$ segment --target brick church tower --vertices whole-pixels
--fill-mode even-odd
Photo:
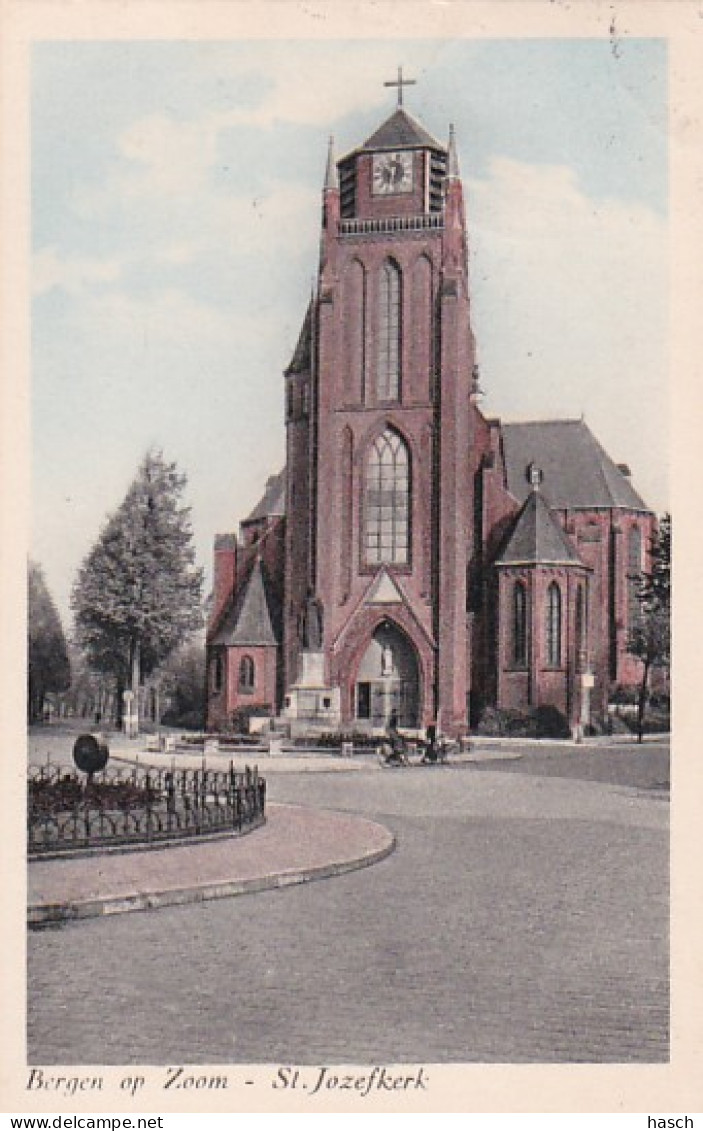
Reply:
[[[381,725],[394,707],[406,727],[439,720],[444,730],[457,731],[466,726],[469,683],[466,585],[471,550],[474,343],[471,327],[463,193],[453,132],[445,148],[403,109],[401,85],[397,110],[364,144],[336,163],[331,143],[324,189],[318,286],[287,376],[287,567],[285,594],[285,685],[290,688],[301,675],[301,651],[311,646],[305,635],[306,608],[317,620],[314,646],[325,656],[313,682],[336,693],[325,698],[342,723],[353,720]]]
[[[460,734],[492,710],[529,718],[548,708],[571,729],[605,721],[613,688],[637,684],[640,664],[627,648],[638,614],[637,587],[648,562],[655,517],[633,487],[627,466],[613,462],[582,419],[504,423],[481,413],[471,318],[464,199],[453,129],[444,147],[403,108],[401,75],[397,108],[366,142],[337,161],[330,142],[323,193],[318,278],[285,379],[286,467],[268,481],[263,497],[241,526],[240,535],[220,534],[215,542],[215,583],[208,637],[208,726],[228,726],[250,714],[277,715],[293,730],[382,730],[395,710],[401,726]]]

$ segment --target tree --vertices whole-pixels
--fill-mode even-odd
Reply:
[[[28,720],[33,721],[42,720],[46,693],[65,691],[70,684],[71,672],[66,641],[60,618],[46,583],[41,566],[30,561],[28,565]]]
[[[71,684],[64,701],[71,714],[82,719],[90,718],[106,724],[115,717],[116,696],[115,691],[115,680],[113,674],[98,672],[90,668],[85,652],[73,641],[69,640],[69,657],[71,665]]]
[[[638,595],[640,614],[638,622],[632,629],[628,646],[630,651],[642,661],[642,675],[638,697],[637,721],[638,743],[643,741],[644,721],[650,675],[653,667],[667,667],[670,660],[670,576],[671,554],[671,517],[667,513],[661,520],[651,543],[651,564],[649,572],[643,573]]]
[[[173,653],[161,670],[163,690],[170,702],[164,716],[164,722],[169,725],[202,730],[205,725],[205,681],[206,663],[205,646],[202,638],[188,643]]]
[[[136,710],[141,679],[150,673],[201,624],[202,569],[196,567],[189,508],[181,505],[186,479],[158,450],[150,450],[142,461],[137,474],[118,510],[109,518],[79,571],[72,595],[77,635],[93,669],[114,675],[120,704],[124,690],[130,686]],[[134,733],[139,728],[135,718]]]

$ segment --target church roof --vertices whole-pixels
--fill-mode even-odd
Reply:
[[[530,464],[536,465],[543,474],[542,485],[552,508],[625,508],[646,511],[650,510],[623,473],[603,449],[583,420],[556,420],[536,422],[501,424],[508,488],[519,501],[524,501],[530,493],[529,477],[526,473]]]
[[[222,621],[211,643],[215,645],[236,645],[261,646],[278,645],[280,638],[280,611],[279,604],[272,592],[267,573],[260,559],[257,558],[249,576],[233,605]]]
[[[425,130],[423,126],[402,107],[398,107],[390,117],[366,140],[361,148],[365,150],[375,150],[412,147],[430,147],[436,149],[445,150],[443,146]]]
[[[311,367],[312,350],[313,300],[311,297],[301,329],[296,347],[289,365],[286,370],[287,374],[309,372]]]
[[[245,524],[264,518],[281,516],[285,515],[285,469],[277,474],[272,476],[267,480],[264,494],[244,522]]]
[[[551,513],[548,505],[539,490],[531,490],[502,548],[495,559],[498,564],[536,563],[565,564],[583,564],[564,531]]]

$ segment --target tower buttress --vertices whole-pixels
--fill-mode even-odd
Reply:
[[[329,139],[327,162],[323,194],[321,241],[320,252],[320,264],[321,272],[328,264],[333,271],[334,266],[336,242],[340,217],[340,200],[339,181],[334,149],[334,139],[331,135]]]

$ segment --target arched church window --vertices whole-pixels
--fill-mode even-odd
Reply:
[[[365,492],[365,559],[368,564],[386,563],[407,564],[409,555],[410,471],[408,449],[399,434],[387,428],[372,444],[367,458]]]
[[[527,592],[525,584],[520,581],[516,581],[513,592],[513,664],[518,667],[527,667],[527,649],[528,611]]]
[[[639,526],[632,526],[628,534],[628,577],[627,581],[628,599],[628,625],[631,632],[637,627],[641,620],[642,611],[640,597],[642,574],[642,535]]]
[[[366,302],[366,271],[360,260],[354,259],[349,266],[345,275],[344,302],[344,321],[348,367],[348,395],[352,401],[361,400],[366,396],[366,321],[367,317]]]
[[[255,684],[255,665],[252,657],[248,655],[244,655],[240,661],[239,674],[239,690],[243,692],[249,692],[253,691]]]
[[[583,585],[579,585],[577,589],[575,615],[575,642],[576,662],[577,670],[581,670],[585,669],[586,657],[585,616],[585,604],[584,589]]]
[[[549,585],[547,593],[547,617],[546,628],[547,662],[549,666],[557,667],[561,665],[562,642],[561,640],[562,608],[561,589],[555,580]]]
[[[379,293],[377,370],[376,379],[376,393],[379,400],[388,401],[399,399],[400,386],[401,300],[401,273],[396,264],[388,259],[381,269]]]
[[[213,692],[218,693],[222,690],[224,679],[224,667],[222,658],[219,654],[212,659],[211,670],[211,684]]]
[[[642,541],[641,530],[637,525],[630,528],[628,538],[628,570],[632,573],[640,573],[642,566]]]

